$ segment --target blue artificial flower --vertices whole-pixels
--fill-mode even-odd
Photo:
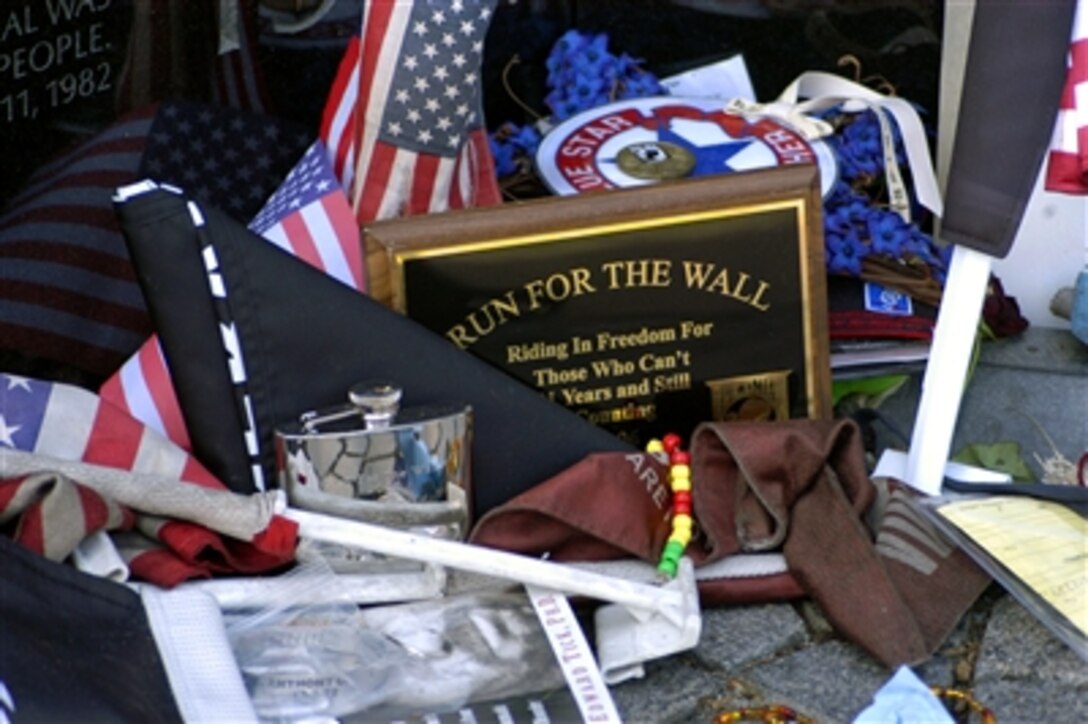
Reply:
[[[638,61],[625,54],[617,57],[608,51],[608,36],[604,32],[592,35],[569,29],[554,45],[545,63],[547,71],[546,86],[550,91],[544,99],[556,120],[563,120],[583,110],[599,106],[615,100],[663,94],[667,92],[653,75],[639,68]]]
[[[841,214],[833,213],[829,213],[824,215],[824,229],[825,235],[836,234],[840,236],[844,236],[854,232],[854,226],[850,219]]]
[[[541,140],[541,134],[532,123],[521,127],[507,121],[487,137],[494,159],[496,174],[500,179],[510,176],[527,166],[535,155]]]
[[[535,126],[530,124],[522,127],[510,137],[510,143],[521,150],[525,154],[531,156],[535,155],[536,151],[539,146],[542,139],[540,133]]]
[[[619,97],[624,99],[633,98],[649,97],[667,94],[667,91],[653,74],[632,67],[623,84]]]
[[[874,111],[869,110],[861,113],[852,114],[842,127],[841,131],[829,139],[829,143],[833,148],[840,163],[840,171],[843,177],[849,181],[880,176],[884,171],[884,161],[883,144],[879,119]],[[906,156],[900,133],[893,117],[888,114],[887,118],[894,142],[896,162],[903,166],[906,162]],[[825,118],[834,118],[834,108]]]
[[[554,44],[545,62],[545,66],[549,76],[555,75],[563,65],[568,65],[571,57],[579,53],[588,42],[587,37],[577,30],[571,29],[562,35]]]
[[[896,212],[871,208],[867,221],[868,235],[873,252],[896,259],[900,258],[904,245],[910,238],[911,228]]]
[[[607,49],[608,37],[606,33],[600,33],[590,38],[582,52],[584,56],[591,65],[605,61],[610,55]]]
[[[495,165],[496,176],[500,179],[511,175],[516,172],[517,168],[514,159],[515,150],[513,146],[497,138],[496,134],[489,135],[489,142]]]
[[[571,93],[571,98],[576,101],[584,108],[589,108],[596,104],[597,98],[605,97],[605,82],[600,76],[590,74],[584,75],[579,73]]]
[[[849,274],[857,277],[861,272],[861,261],[867,252],[865,246],[855,234],[843,235],[832,233],[826,236],[827,262],[828,269],[832,272]]]
[[[824,201],[824,227],[828,271],[834,273],[860,274],[862,259],[869,253],[915,266],[925,265],[934,279],[943,284],[948,269],[948,251],[920,229],[918,223],[905,221],[896,213],[885,207],[887,194],[884,177],[884,152],[880,121],[875,112],[845,113],[840,106],[818,114],[838,130],[825,140],[834,152],[839,164],[839,176]],[[901,136],[892,116],[887,116],[895,144],[897,163],[906,164]]]

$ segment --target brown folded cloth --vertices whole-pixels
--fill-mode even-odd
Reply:
[[[787,559],[789,574],[699,582],[702,605],[781,601],[807,594],[818,602],[835,628],[889,666],[919,663],[932,654],[991,579],[960,550],[946,541],[912,506],[909,491],[897,487],[877,512],[877,488],[866,474],[859,428],[851,421],[707,422],[696,428],[691,443],[694,516],[699,529],[687,552],[697,567],[741,552],[781,551]],[[472,530],[471,542],[563,561],[634,557],[655,563],[670,531],[666,464],[645,453],[597,453],[485,515]],[[875,537],[865,523],[865,513],[880,512]]]
[[[632,557],[656,564],[670,531],[670,493],[667,480],[668,464],[646,453],[600,453],[591,455],[552,478],[492,510],[477,522],[469,539],[473,543],[560,561],[597,561]],[[805,593],[791,573],[774,574],[698,581],[700,599],[703,606],[781,601],[803,597]],[[709,560],[703,547],[694,540],[687,552],[697,566]]]
[[[876,525],[876,542],[862,519],[875,500],[877,490],[866,474],[859,428],[851,421],[794,420],[774,423],[704,423],[695,430],[692,446],[693,509],[705,533],[711,559],[740,549],[754,551],[781,548],[790,570],[821,607],[835,628],[890,666],[922,662],[934,652],[991,579],[964,553],[950,544],[914,510],[907,489],[896,488]]]

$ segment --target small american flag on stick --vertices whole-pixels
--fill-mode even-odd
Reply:
[[[359,223],[405,215],[498,204],[501,200],[482,116],[480,69],[486,32],[494,9],[494,0],[452,0],[448,2],[392,0],[371,0],[363,12],[360,38],[349,45],[327,103],[321,130],[340,179],[351,200]]]
[[[318,140],[307,151],[248,226],[254,232],[347,285],[361,291],[365,290],[360,236],[345,195],[333,175],[324,144]]]

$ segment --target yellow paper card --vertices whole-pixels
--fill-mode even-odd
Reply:
[[[1088,525],[1083,517],[1063,505],[1049,501],[1017,496],[991,496],[960,501],[940,506],[938,512],[968,535],[991,556],[1012,572],[1041,597],[1059,611],[1083,634],[1088,635]]]

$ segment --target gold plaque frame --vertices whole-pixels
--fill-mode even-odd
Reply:
[[[724,409],[760,408],[767,418],[830,416],[826,284],[818,173],[814,166],[789,167],[679,181],[638,188],[511,203],[496,207],[375,222],[364,228],[370,291],[376,298],[539,389],[552,398],[634,442],[664,424],[692,425]],[[729,389],[759,391],[759,406],[739,406],[721,396]],[[764,399],[775,390],[787,390],[789,399]]]

